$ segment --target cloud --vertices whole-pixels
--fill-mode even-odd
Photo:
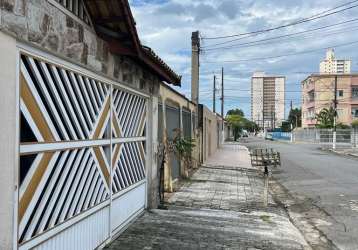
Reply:
[[[317,0],[313,1],[295,0],[195,0],[131,0],[130,2],[142,43],[151,47],[178,73],[183,75],[182,88],[177,90],[190,96],[191,35],[193,31],[200,30],[202,37],[210,37],[230,35],[274,27],[310,16],[346,2],[334,0]],[[287,108],[292,98],[294,105],[300,105],[300,82],[309,74],[300,72],[317,72],[320,60],[324,58],[325,51],[318,51],[313,53],[265,60],[248,61],[235,63],[220,63],[225,61],[267,57],[327,47],[337,44],[358,40],[358,21],[348,24],[313,33],[304,34],[258,43],[253,46],[242,46],[231,49],[224,49],[209,51],[205,51],[206,48],[213,48],[215,43],[221,43],[229,39],[207,40],[202,40],[203,53],[201,57],[200,79],[201,96],[200,100],[211,109],[212,105],[211,99],[213,71],[219,76],[221,67],[225,66],[226,89],[226,95],[234,97],[227,100],[226,110],[230,108],[239,107],[243,108],[246,115],[250,116],[250,92],[244,91],[250,88],[251,76],[254,71],[265,71],[270,74],[286,75],[287,81]],[[290,27],[248,38],[237,37],[239,40],[220,46],[222,47],[260,40],[332,24],[354,18],[358,13],[357,8],[348,11],[312,22]],[[354,46],[337,48],[336,55],[341,58],[352,58],[354,71],[356,68],[358,55]]]
[[[220,12],[227,16],[229,19],[233,19],[238,15],[240,14],[240,10],[239,5],[237,1],[229,0],[225,0],[221,2],[218,8]]]

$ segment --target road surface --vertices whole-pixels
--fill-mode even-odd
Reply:
[[[275,174],[275,178],[289,190],[289,192],[299,197],[303,197],[312,202],[312,206],[317,206],[331,219],[328,221],[317,218],[318,229],[339,249],[358,250],[358,159],[344,157],[328,152],[321,151],[319,145],[309,144],[292,144],[284,142],[277,142],[267,141],[257,138],[249,138],[244,145],[250,148],[254,147],[259,148],[273,148],[281,153],[282,163],[282,170]]]

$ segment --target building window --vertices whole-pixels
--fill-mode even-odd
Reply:
[[[313,102],[315,99],[315,93],[313,89],[312,91],[308,92],[308,102]]]
[[[352,110],[352,117],[354,118],[358,118],[358,107],[353,107]]]
[[[344,91],[342,90],[338,90],[338,94],[337,92],[338,97],[343,97],[344,93]]]
[[[354,99],[358,99],[358,86],[354,86],[353,88],[352,86],[352,98]]]
[[[90,25],[90,19],[87,13],[86,9],[84,5],[83,0],[50,0],[56,2],[65,8],[77,17],[83,21],[88,25]]]

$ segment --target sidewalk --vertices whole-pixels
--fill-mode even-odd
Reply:
[[[120,237],[110,245],[108,249],[247,249],[280,249],[284,250],[297,249],[310,249],[299,231],[292,225],[285,212],[270,197],[268,209],[263,207],[263,180],[260,174],[251,167],[247,148],[233,144],[227,144],[218,152],[184,184],[182,188],[171,197],[168,202],[169,210],[152,210],[146,213],[123,233]]]

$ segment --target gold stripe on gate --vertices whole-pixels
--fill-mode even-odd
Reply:
[[[54,137],[37,103],[37,102],[30,89],[25,78],[21,72],[20,77],[21,99],[23,100],[33,119],[39,131],[44,139],[45,142],[55,142]]]
[[[117,161],[120,150],[122,146],[122,144],[118,144],[114,147],[116,147],[114,154],[113,152],[112,161],[112,168],[115,168]]]
[[[106,160],[104,159],[99,147],[94,147],[93,149],[95,153],[95,155],[98,161],[100,169],[103,174],[109,188],[109,183],[110,175],[105,162]]]
[[[94,139],[98,139],[100,135],[101,130],[104,125],[106,117],[107,117],[110,107],[110,98],[108,98],[103,111],[101,115],[100,119],[94,133],[93,138]]]
[[[54,154],[54,153],[50,152],[52,153],[44,153],[40,162],[36,168],[36,169],[21,199],[20,198],[18,213],[19,219],[19,223],[21,222],[22,218],[25,213],[27,208],[30,203],[37,188]]]
[[[117,137],[121,137],[121,132],[117,119],[117,117],[114,111],[112,113],[112,117],[113,125],[117,135]]]

